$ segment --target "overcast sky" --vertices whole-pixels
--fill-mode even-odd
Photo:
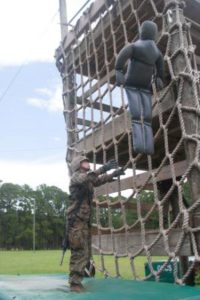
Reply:
[[[0,169],[0,179],[4,182],[9,182],[21,184],[28,184],[34,188],[40,184],[56,185],[64,190],[68,190],[68,174],[65,162],[66,144],[66,137],[64,120],[62,112],[61,81],[59,74],[55,66],[54,57],[55,49],[59,46],[60,40],[59,7],[59,0],[0,0],[0,36],[1,40],[0,55]],[[68,14],[69,20],[74,14],[87,0],[67,0]]]

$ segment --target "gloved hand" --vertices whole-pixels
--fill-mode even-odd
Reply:
[[[116,160],[115,159],[111,159],[113,160],[108,161],[103,167],[104,172],[109,171],[109,170],[118,168],[118,164]]]
[[[116,84],[119,86],[124,85],[125,81],[125,77],[122,71],[120,70],[116,70],[116,75],[115,73],[116,77]]]
[[[125,175],[124,169],[122,168],[118,168],[120,169],[115,170],[112,174],[113,177],[117,177],[123,175]]]

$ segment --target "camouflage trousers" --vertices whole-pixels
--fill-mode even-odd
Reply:
[[[84,276],[84,270],[91,257],[91,229],[89,225],[89,222],[83,221],[79,219],[75,219],[77,220],[72,224],[74,225],[69,228],[69,241],[71,253],[69,270],[70,268],[69,283],[72,284],[80,284]]]

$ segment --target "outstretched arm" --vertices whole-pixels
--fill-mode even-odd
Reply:
[[[114,172],[110,174],[106,174],[99,176],[96,177],[95,181],[93,181],[94,186],[96,186],[96,187],[104,184],[104,183],[113,181],[114,176],[115,177],[119,177],[117,176],[123,175],[125,174],[123,168],[120,168],[114,171]]]
[[[95,171],[94,172],[95,174],[99,176],[99,175],[103,174],[112,169],[114,169],[118,168],[118,164],[116,160],[115,159],[111,159],[113,160],[110,160],[101,167]]]
[[[86,173],[80,173],[78,172],[74,173],[74,174],[71,179],[71,183],[76,185],[77,184],[86,184],[89,182],[91,182],[94,186],[98,186],[110,181],[112,181],[113,175],[111,174],[106,174],[100,175],[96,172],[98,172],[98,169],[97,171]]]
[[[92,182],[94,186],[99,186],[105,183],[113,180],[113,177],[119,176],[124,174],[124,172],[122,168],[120,168],[114,171],[113,173],[109,174],[102,174],[105,173],[107,171],[118,167],[118,165],[116,161],[115,160],[111,160],[102,167],[96,171],[91,172],[87,173],[83,173],[77,172],[74,173],[71,179],[71,183],[74,184],[80,184],[85,183]]]

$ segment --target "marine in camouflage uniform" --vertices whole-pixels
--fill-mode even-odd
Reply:
[[[114,177],[124,174],[123,168],[116,169],[112,174],[105,174],[109,169],[117,168],[117,164],[115,160],[112,160],[96,171],[90,171],[90,167],[88,159],[82,155],[74,159],[71,164],[72,174],[70,185],[70,204],[67,211],[67,227],[69,246],[71,253],[69,282],[71,291],[75,291],[78,292],[83,290],[83,287],[81,283],[84,275],[84,270],[91,258],[91,218],[92,202],[93,198],[94,188],[107,182],[112,181]]]

